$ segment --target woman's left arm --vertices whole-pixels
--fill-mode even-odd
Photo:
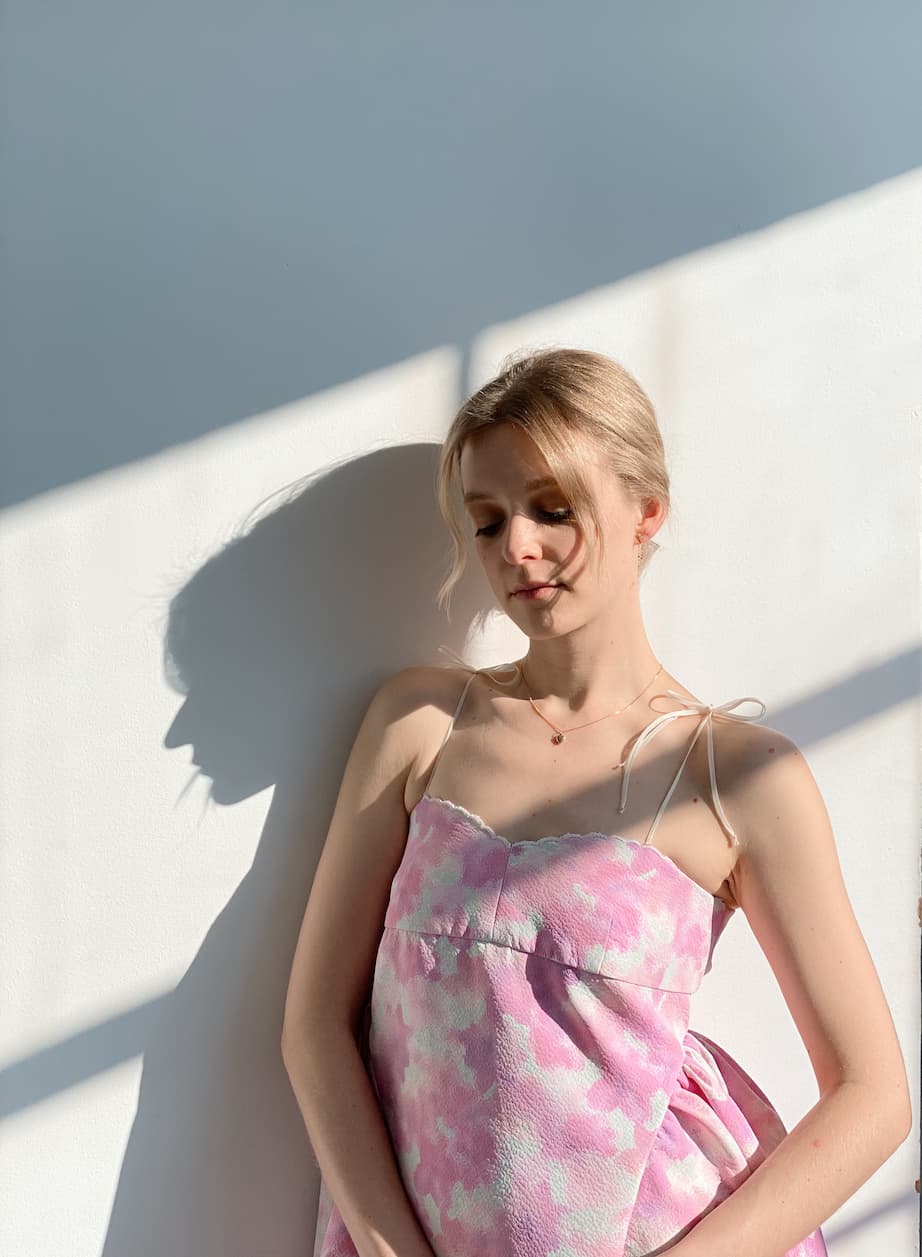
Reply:
[[[797,746],[777,730],[752,725],[730,753],[733,811],[731,821],[742,840],[733,879],[734,893],[772,969],[810,1057],[821,1098],[744,1182],[667,1252],[674,1257],[782,1257],[834,1213],[890,1157],[912,1131],[912,1114],[905,1066],[893,1021],[875,968],[846,891],[830,820],[814,776]]]

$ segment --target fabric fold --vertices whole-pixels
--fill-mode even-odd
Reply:
[[[689,1029],[684,1033],[682,1064],[639,1187],[624,1252],[625,1257],[650,1257],[688,1233],[696,1224],[736,1190],[759,1167],[788,1132],[780,1116],[764,1092],[736,1059],[724,1048],[702,1033]],[[826,1257],[827,1249],[819,1228],[793,1248],[784,1257]],[[687,1219],[678,1231],[669,1220],[678,1217]]]

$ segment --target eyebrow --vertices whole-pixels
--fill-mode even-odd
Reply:
[[[541,488],[551,486],[556,486],[558,482],[554,477],[549,476],[530,479],[525,483],[524,489],[528,492]],[[492,500],[491,495],[480,491],[472,490],[464,493],[463,500],[465,504],[475,501]]]

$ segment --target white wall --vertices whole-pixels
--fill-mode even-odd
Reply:
[[[460,395],[487,379],[505,352],[522,344],[569,343],[602,349],[636,373],[657,405],[673,476],[674,513],[643,586],[649,638],[666,665],[711,702],[754,693],[768,705],[765,721],[798,739],[818,779],[833,820],[848,888],[892,1007],[914,1088],[918,1064],[919,724],[918,681],[919,255],[922,173],[917,171],[482,332],[470,346],[447,345],[98,475],[30,497],[5,513],[0,541],[2,693],[0,803],[4,832],[0,909],[4,987],[0,1248],[21,1254],[304,1254],[313,1233],[316,1176],[277,1047],[287,965],[347,749],[371,689],[385,673],[452,645],[479,663],[510,657],[523,643],[507,621],[466,642],[466,627],[484,587],[469,581],[448,624],[431,607],[448,549],[431,494],[437,445]],[[722,1042],[771,1096],[790,1127],[817,1097],[809,1061],[741,913],[723,936],[691,1024]],[[916,1141],[910,1140],[824,1228],[833,1257],[916,1252]],[[282,506],[268,495],[315,472],[319,477]],[[165,631],[170,630],[172,671],[161,666]]]

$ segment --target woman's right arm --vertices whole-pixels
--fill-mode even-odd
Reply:
[[[416,759],[424,669],[408,668],[389,677],[375,694],[365,714],[348,759],[327,837],[320,855],[295,950],[286,999],[281,1052],[323,1178],[360,1257],[433,1257],[433,1252],[404,1187],[387,1127],[358,1045],[361,1012],[368,995],[391,884],[404,853],[408,823],[404,790]]]
[[[332,1024],[283,1047],[284,1061],[324,1180],[360,1257],[433,1257],[433,1251],[405,1191],[383,1116],[351,1030]]]

